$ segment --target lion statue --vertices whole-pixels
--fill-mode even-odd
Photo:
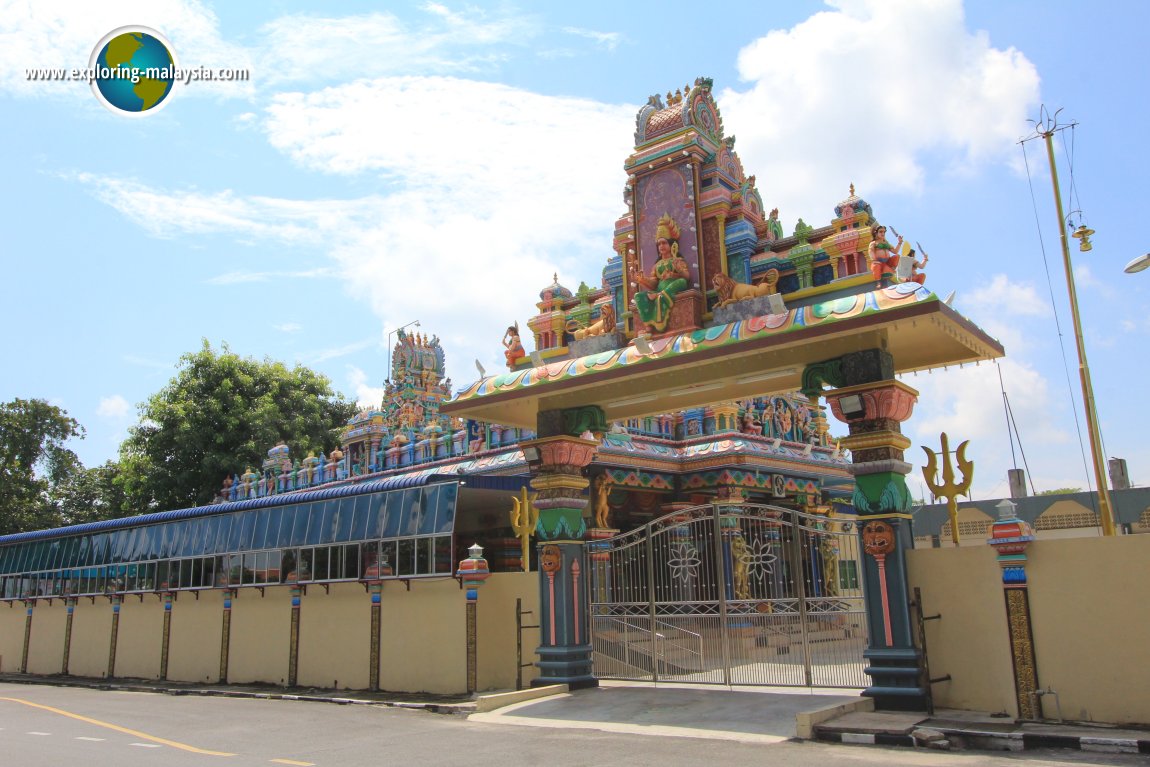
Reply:
[[[764,281],[756,285],[751,285],[737,282],[727,275],[721,272],[716,274],[713,279],[713,285],[718,294],[720,301],[717,306],[722,307],[740,301],[768,295],[775,293],[777,288],[778,274],[777,270],[769,270]]]
[[[584,328],[578,328],[573,331],[574,340],[582,340],[590,337],[602,335],[615,329],[616,321],[616,317],[613,304],[609,303],[604,303],[601,308],[599,319],[593,323]]]

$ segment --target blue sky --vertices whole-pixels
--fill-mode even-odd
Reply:
[[[1037,489],[1089,485],[1074,417],[1079,413],[1077,364],[1046,158],[1039,142],[1018,146],[1042,104],[1081,124],[1056,147],[1067,210],[1096,230],[1092,253],[1072,252],[1106,454],[1127,457],[1135,484],[1147,483],[1150,418],[1131,395],[1146,388],[1150,273],[1125,275],[1121,267],[1150,248],[1140,223],[1150,148],[1140,139],[1150,75],[1141,53],[1150,4],[950,1],[728,2],[721,13],[681,2],[475,3],[212,4],[172,0],[117,4],[0,2],[0,226],[3,262],[0,303],[6,339],[0,399],[43,397],[67,409],[89,432],[74,448],[88,466],[113,458],[142,401],[168,381],[181,354],[197,349],[203,338],[245,355],[303,363],[327,374],[337,389],[366,403],[379,399],[389,332],[413,320],[442,339],[456,386],[475,379],[474,360],[498,370],[503,328],[534,314],[538,292],[556,271],[563,285],[598,284],[622,201],[622,164],[631,149],[635,112],[648,97],[711,76],[725,123],[748,173],[790,232],[798,218],[824,226],[852,183],[881,220],[922,245],[931,257],[926,284],[1006,345],[1002,363],[907,377],[923,395],[904,431],[915,440],[906,457],[917,465],[943,429],[976,460],[975,498],[1001,497],[1012,458],[999,387],[1000,370]],[[157,114],[130,120],[100,106],[86,83],[28,82],[26,67],[84,67],[97,40],[129,23],[155,27],[171,41],[181,66],[250,68],[250,83],[193,83],[176,90]]]

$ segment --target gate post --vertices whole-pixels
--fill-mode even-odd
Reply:
[[[586,491],[590,483],[582,474],[595,456],[600,441],[575,435],[604,432],[606,424],[602,410],[594,406],[569,410],[540,412],[537,439],[520,443],[524,456],[532,470],[531,486],[538,493],[535,504],[538,509],[537,544],[539,552],[540,620],[541,645],[537,650],[540,675],[531,685],[538,686],[566,683],[573,689],[597,686],[592,670],[592,648],[590,636],[588,582],[584,541],[588,529],[582,513],[588,502]]]
[[[869,627],[866,672],[873,682],[862,694],[874,698],[878,709],[926,710],[926,692],[919,679],[919,654],[913,639],[905,552],[913,547],[909,494],[904,479],[913,467],[903,460],[904,451],[912,442],[900,432],[900,423],[910,417],[919,392],[893,378],[894,367],[891,355],[882,349],[871,349],[809,367],[804,375],[804,392],[813,393],[807,379],[821,380],[840,387],[825,393],[835,417],[849,425],[849,435],[841,444],[852,451],[852,473],[855,478],[854,500],[863,552],[864,594]]]

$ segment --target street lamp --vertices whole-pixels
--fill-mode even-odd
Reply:
[[[1074,278],[1067,237],[1067,227],[1059,187],[1053,144],[1053,135],[1059,128],[1057,121],[1057,112],[1050,118],[1043,109],[1043,119],[1035,123],[1037,135],[1045,140],[1051,173],[1060,237],[1079,363],[1080,380],[1099,502],[1099,513],[1103,536],[1117,535],[1106,476],[1105,461],[1102,450],[1094,398],[1081,325]],[[1080,248],[1085,251],[1089,248],[1089,236],[1093,231],[1080,226],[1074,236],[1080,240]]]
[[[1150,253],[1146,253],[1134,259],[1127,264],[1124,270],[1127,273],[1131,274],[1142,271],[1150,267]]]
[[[393,330],[388,333],[387,348],[387,376],[386,380],[390,383],[392,374],[391,363],[392,347],[391,338],[399,332],[408,327],[413,325],[419,328],[420,324],[419,319],[405,324]]]

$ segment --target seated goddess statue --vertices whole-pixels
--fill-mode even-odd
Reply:
[[[689,287],[690,273],[685,260],[679,256],[679,227],[668,213],[658,220],[656,235],[656,245],[659,256],[649,276],[638,269],[632,268],[631,279],[638,286],[646,290],[635,293],[634,300],[637,313],[648,332],[661,332],[666,328],[675,299],[675,295]]]

